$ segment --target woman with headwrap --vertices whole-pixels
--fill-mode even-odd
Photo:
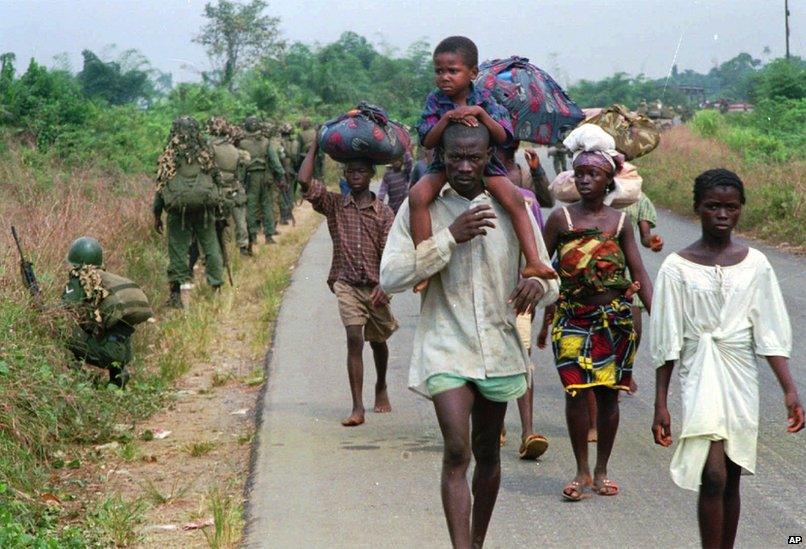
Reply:
[[[554,211],[547,221],[543,236],[550,255],[557,253],[558,274],[561,280],[560,298],[555,308],[552,330],[552,345],[558,371],[566,393],[566,418],[577,467],[577,474],[563,489],[563,497],[578,502],[591,486],[596,493],[609,496],[616,495],[620,487],[608,477],[607,466],[619,423],[618,390],[629,390],[635,351],[635,336],[630,305],[632,293],[637,291],[645,303],[651,303],[652,286],[642,263],[630,223],[625,214],[605,204],[607,194],[615,189],[614,177],[621,168],[624,159],[617,153],[612,137],[597,126],[585,124],[573,131],[564,143],[574,155],[573,163],[575,184],[581,198],[578,202]],[[586,397],[591,390],[595,395],[598,411],[597,423],[598,437],[595,468],[591,476],[588,461],[588,432],[590,421]],[[626,267],[636,282],[632,284],[626,275]]]

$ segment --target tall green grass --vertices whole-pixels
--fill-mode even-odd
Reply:
[[[692,122],[693,131],[687,126],[679,126],[663,133],[659,147],[650,154],[635,161],[644,179],[644,190],[653,201],[684,215],[692,215],[692,191],[695,177],[707,169],[722,167],[736,172],[745,183],[747,199],[738,228],[773,243],[784,243],[798,247],[806,246],[806,232],[802,229],[806,221],[806,158],[800,156],[784,161],[767,159],[764,163],[757,157],[735,150],[733,145],[716,138],[706,138],[702,135],[724,136],[720,115],[712,111],[705,111]],[[664,228],[659,227],[661,235]]]
[[[81,520],[82,512],[72,501],[86,498],[79,484],[60,483],[59,471],[83,466],[96,458],[84,446],[115,441],[129,443],[130,430],[120,430],[119,425],[133,426],[164,406],[169,385],[205,354],[212,335],[217,306],[212,299],[197,299],[185,314],[161,309],[167,293],[165,240],[153,232],[150,211],[153,183],[143,176],[121,176],[94,169],[71,169],[23,146],[5,143],[0,149],[0,236],[7,245],[0,247],[0,511],[0,545],[62,546],[99,536],[106,543],[129,535],[118,529],[114,535],[95,532],[107,518],[114,522],[120,502],[110,502],[93,520]],[[106,386],[106,373],[90,368],[79,369],[63,346],[63,338],[71,326],[56,306],[69,270],[63,258],[72,239],[85,234],[97,237],[104,247],[105,262],[110,270],[127,276],[142,286],[157,312],[157,322],[141,324],[134,335],[133,379],[125,391]],[[45,311],[35,312],[19,278],[18,260],[10,233],[10,225],[16,225],[42,285]],[[85,531],[64,525],[66,519],[76,513]],[[55,494],[65,505],[54,505],[42,494]]]

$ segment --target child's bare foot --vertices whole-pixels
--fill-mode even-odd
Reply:
[[[418,283],[414,286],[413,291],[415,293],[419,293],[423,291],[427,288],[429,283],[429,279],[424,279]]]
[[[598,433],[596,428],[592,427],[593,428],[589,428],[587,438],[588,442],[597,442],[598,440]]]
[[[538,263],[533,265],[526,265],[522,272],[522,276],[525,278],[535,277],[548,280],[557,278],[558,276],[555,270],[541,263]]]
[[[354,410],[349,417],[342,420],[341,423],[343,426],[348,427],[359,426],[365,422],[364,414],[365,414],[364,408],[359,410]]]
[[[374,410],[375,413],[388,413],[392,411],[392,408],[389,399],[387,390],[386,386],[380,390],[376,389],[375,401]]]

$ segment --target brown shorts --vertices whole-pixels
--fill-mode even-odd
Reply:
[[[398,329],[398,324],[392,314],[389,304],[377,308],[373,307],[370,299],[372,288],[368,287],[355,287],[340,281],[336,281],[333,286],[333,290],[338,300],[340,316],[345,327],[359,325],[364,327],[364,340],[370,342],[384,342]]]

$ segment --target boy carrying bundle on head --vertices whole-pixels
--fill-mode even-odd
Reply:
[[[431,222],[428,206],[438,195],[445,183],[443,151],[439,145],[444,131],[451,122],[472,126],[484,125],[490,133],[492,144],[500,146],[512,142],[513,134],[508,112],[491,97],[488,91],[474,88],[473,81],[478,73],[478,51],[476,45],[467,37],[453,36],[445,39],[436,47],[433,58],[436,84],[439,89],[429,94],[418,128],[421,145],[428,148],[436,148],[433,160],[426,173],[410,191],[409,201],[412,236],[415,247],[431,236]],[[514,228],[526,261],[523,277],[556,278],[554,270],[540,261],[534,239],[533,230],[520,193],[506,177],[506,168],[493,153],[485,169],[485,186],[512,218]],[[422,281],[415,287],[415,291],[422,291],[427,285],[427,281]]]
[[[363,401],[363,354],[364,340],[369,342],[372,349],[377,375],[374,412],[379,413],[391,412],[386,383],[388,352],[386,341],[397,328],[398,324],[392,314],[388,297],[379,287],[379,269],[381,257],[395,214],[368,189],[375,172],[375,166],[371,160],[352,160],[344,163],[343,176],[351,191],[345,196],[339,193],[329,192],[321,181],[313,179],[319,140],[314,138],[298,173],[298,180],[305,197],[316,211],[326,216],[329,230],[333,243],[333,257],[327,283],[338,299],[340,315],[346,330],[348,351],[348,374],[353,404],[352,413],[340,423],[344,426],[351,427],[363,424],[365,420]]]

